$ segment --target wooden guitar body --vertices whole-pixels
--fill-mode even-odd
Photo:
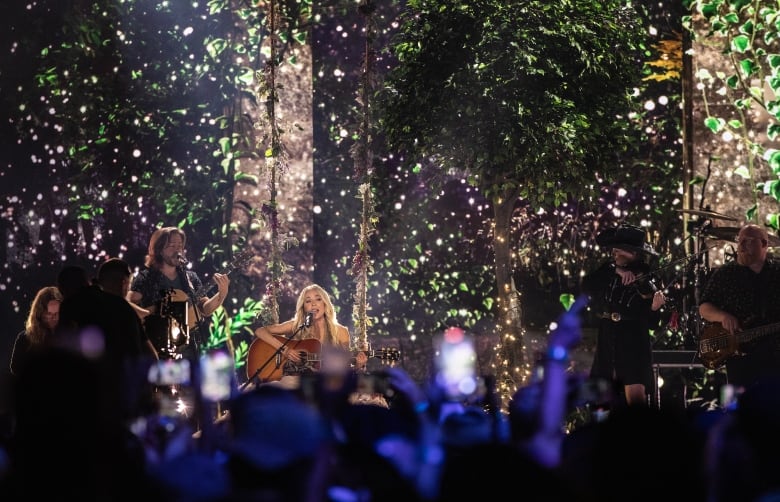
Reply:
[[[161,316],[174,318],[182,327],[186,326],[189,330],[193,330],[197,328],[199,322],[204,318],[197,307],[193,305],[186,293],[182,290],[176,289],[172,289],[166,293],[166,297],[162,300],[160,310]]]
[[[737,353],[738,347],[737,337],[724,329],[720,323],[713,323],[703,327],[699,343],[699,355],[702,365],[709,369],[716,369],[722,366],[728,358]]]
[[[709,369],[716,369],[723,365],[727,359],[737,354],[742,345],[768,335],[772,335],[780,332],[780,322],[757,327],[732,334],[725,330],[720,323],[712,323],[704,326],[699,343],[699,354],[702,364]]]
[[[262,382],[279,381],[283,375],[283,369],[285,364],[289,359],[280,354],[275,354],[276,349],[257,337],[250,345],[247,355],[247,378],[256,378]],[[301,366],[308,365],[314,370],[319,370],[321,344],[318,340],[312,339],[294,340],[287,343],[287,347],[298,352],[301,357]],[[274,336],[282,345],[287,340],[285,336]]]
[[[248,379],[258,378],[260,382],[279,381],[283,375],[284,364],[289,360],[280,354],[275,354],[276,349],[257,337],[250,345],[247,355],[247,362],[246,366]],[[314,339],[305,339],[303,340],[295,340],[288,342],[287,346],[297,351],[301,358],[299,365],[301,369],[305,368],[319,371],[321,362],[321,343]],[[400,358],[400,350],[393,348],[384,348],[376,350],[362,351],[370,358],[378,358],[384,362],[397,362]],[[273,335],[283,345],[288,338],[279,335]]]

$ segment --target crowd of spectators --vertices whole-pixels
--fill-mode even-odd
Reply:
[[[583,385],[593,390],[593,381],[571,373],[567,355],[580,341],[579,301],[550,329],[548,355],[540,361],[540,376],[518,390],[503,411],[492,376],[483,376],[473,395],[454,399],[436,378],[418,384],[400,367],[386,366],[370,375],[383,382],[373,399],[355,399],[367,375],[350,370],[339,373],[322,372],[302,378],[298,390],[254,383],[239,389],[232,378],[225,400],[200,391],[206,377],[201,361],[188,361],[189,376],[169,385],[158,370],[175,362],[140,358],[135,371],[125,372],[138,386],[131,403],[119,403],[123,410],[135,408],[135,413],[118,413],[115,380],[100,357],[80,349],[79,337],[32,352],[13,383],[14,422],[0,445],[0,499],[9,501],[48,498],[87,501],[300,501],[309,502],[490,500],[509,495],[516,499],[553,501],[676,500],[718,502],[775,500],[780,494],[776,473],[780,436],[775,425],[780,418],[780,383],[770,380],[745,390],[733,408],[681,411],[609,400],[610,393],[582,394]],[[575,428],[567,427],[567,418],[575,409],[588,411],[588,419]],[[189,411],[171,405],[177,396],[191,399]]]

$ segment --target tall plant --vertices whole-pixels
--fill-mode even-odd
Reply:
[[[624,163],[621,156],[634,142],[627,116],[635,105],[630,94],[642,75],[639,52],[644,36],[638,13],[619,1],[581,1],[508,3],[491,0],[460,2],[429,0],[408,1],[399,36],[391,46],[400,63],[389,74],[383,96],[381,125],[392,147],[408,153],[408,162],[467,172],[469,181],[490,199],[494,216],[492,231],[499,314],[497,327],[501,340],[496,362],[499,390],[507,398],[530,375],[530,364],[521,323],[523,302],[512,277],[512,246],[508,239],[512,215],[518,201],[525,200],[537,210],[558,206],[570,197],[589,196],[595,177],[608,177]]]
[[[247,7],[244,3],[228,0],[189,4],[151,0],[66,4],[44,0],[32,8],[61,15],[56,29],[30,38],[45,38],[35,60],[34,80],[14,86],[15,106],[9,116],[35,165],[31,168],[47,173],[54,190],[43,192],[46,200],[19,198],[11,215],[40,213],[39,219],[53,234],[42,243],[29,239],[40,257],[47,252],[56,259],[97,261],[107,256],[120,256],[144,250],[154,226],[174,224],[187,229],[191,248],[202,250],[200,267],[218,269],[259,234],[266,214],[269,227],[278,229],[273,186],[282,169],[285,153],[274,105],[278,98],[274,70],[290,58],[290,46],[305,41],[305,20],[309,15],[308,2],[289,1]],[[241,222],[236,218],[235,187],[239,184],[258,185],[257,163],[268,169],[272,196],[265,210],[239,205],[251,217]],[[244,320],[243,301],[256,294],[251,283],[233,281],[230,294],[236,299],[225,303],[237,326]],[[278,274],[287,268],[279,255],[273,255],[269,268]],[[25,194],[35,177],[31,176],[16,189]],[[288,244],[275,232],[274,249]],[[142,255],[129,261],[140,264]]]

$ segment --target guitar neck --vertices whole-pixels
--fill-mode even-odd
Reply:
[[[217,273],[224,275],[230,275],[235,270],[245,264],[252,255],[252,254],[249,250],[245,250],[237,255],[231,263],[225,268]],[[195,293],[196,298],[201,298],[205,296],[209,296],[210,291],[216,286],[212,278],[206,283],[201,285],[201,287]]]
[[[195,298],[201,298],[205,296],[208,297],[211,291],[216,285],[212,278],[206,283],[201,286],[195,293]],[[229,275],[232,270],[228,271],[218,272],[225,275]]]
[[[216,285],[211,279],[207,284],[202,285],[195,293],[194,296],[197,298],[201,298],[210,296],[209,294]]]
[[[780,331],[780,323],[775,323],[757,327],[735,334],[740,343],[747,343],[767,335],[773,334]]]

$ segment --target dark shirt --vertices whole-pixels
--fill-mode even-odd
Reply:
[[[82,331],[91,327],[97,328],[102,333],[105,343],[105,355],[115,361],[123,361],[134,360],[146,355],[146,344],[147,338],[136,312],[124,298],[104,291],[97,285],[90,285],[82,288],[62,302],[60,310],[60,318],[57,332],[67,336],[73,334],[75,330]]]
[[[625,319],[632,319],[649,318],[652,291],[646,281],[637,281],[633,284],[623,285],[621,277],[616,273],[614,262],[604,263],[600,268],[583,278],[583,291],[591,297],[591,307],[597,310],[597,314],[606,313],[619,313]],[[649,273],[649,265],[643,262],[637,262],[630,267],[635,275],[644,275]],[[643,295],[648,297],[643,299]]]
[[[31,343],[29,338],[26,334],[26,330],[23,330],[17,334],[14,343],[9,366],[11,374],[17,376],[21,373],[22,369],[26,364],[30,357],[30,351],[35,350],[35,345]]]
[[[145,308],[159,304],[164,298],[168,291],[172,289],[178,289],[183,291],[188,297],[190,302],[195,305],[199,302],[194,294],[202,288],[202,283],[198,276],[195,272],[187,270],[185,275],[180,269],[176,280],[171,281],[157,269],[151,268],[146,268],[138,273],[135,277],[130,287],[130,290],[140,293],[142,297],[139,304]]]
[[[139,407],[149,399],[145,393],[143,368],[148,365],[153,357],[148,347],[148,340],[142,324],[135,310],[125,298],[105,291],[95,284],[82,288],[70,296],[65,298],[61,304],[59,323],[53,339],[70,346],[75,342],[77,347],[88,350],[94,347],[84,342],[95,338],[87,337],[89,332],[102,334],[104,344],[102,354],[96,359],[106,393],[104,397],[107,406],[113,409],[117,418],[127,418],[139,415]],[[91,358],[92,354],[85,354]]]
[[[146,317],[144,323],[150,339],[158,351],[167,352],[179,349],[178,343],[172,344],[169,335],[170,325],[169,318],[175,318],[179,324],[188,328],[190,340],[184,340],[185,345],[193,344],[198,345],[204,343],[208,333],[204,324],[206,319],[201,317],[199,311],[195,306],[199,306],[199,300],[196,296],[202,289],[202,283],[197,274],[193,271],[178,269],[177,277],[172,281],[155,268],[146,268],[137,274],[129,289],[141,294],[140,306],[146,308],[154,307],[154,313]],[[185,312],[179,312],[180,308],[173,308],[170,312],[164,312],[162,306],[165,299],[169,296],[171,292],[177,290],[183,292],[188,300],[189,306],[185,305],[181,307]]]
[[[775,322],[780,322],[780,264],[773,260],[767,260],[760,273],[755,273],[748,267],[740,265],[736,262],[730,262],[720,267],[713,272],[706,284],[700,299],[701,303],[710,303],[736,317],[745,328],[764,325]]]
[[[713,271],[706,284],[701,296],[700,303],[710,303],[736,317],[744,330],[736,335],[738,341],[736,351],[725,359],[726,372],[729,383],[745,387],[753,384],[764,377],[780,375],[780,326],[775,330],[767,329],[780,322],[780,264],[774,260],[768,259],[760,273],[756,273],[748,267],[740,265],[735,261],[727,263]],[[711,340],[715,336],[726,336],[717,329],[710,332],[706,327],[701,338]],[[758,336],[751,335],[750,328],[765,327]]]
[[[614,262],[609,261],[583,279],[582,290],[590,297],[593,310],[599,318],[599,327],[595,352],[591,370],[591,377],[614,381],[623,385],[642,383],[649,389],[652,385],[652,350],[650,329],[658,324],[660,313],[651,311],[652,291],[644,280],[628,285],[623,285],[621,278],[616,272]],[[649,273],[649,264],[639,261],[630,266],[636,275]],[[603,314],[609,315],[616,314],[620,316],[620,320],[604,318]]]

